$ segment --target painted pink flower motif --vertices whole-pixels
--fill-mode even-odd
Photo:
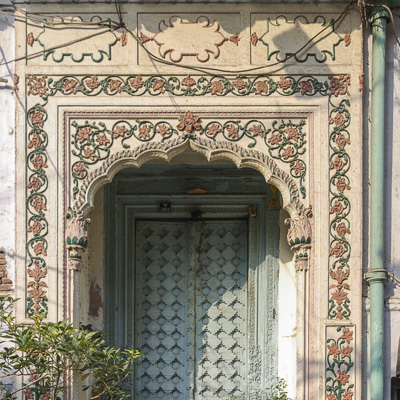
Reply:
[[[335,395],[331,393],[327,393],[326,397],[327,399],[328,400],[337,400],[336,396]]]
[[[77,163],[73,168],[74,172],[77,176],[82,178],[85,175],[86,171],[85,167],[84,167],[83,163]]]
[[[285,76],[280,76],[280,80],[277,83],[278,87],[284,90],[290,89],[292,85],[292,81],[291,80],[284,77]]]
[[[37,125],[41,127],[43,127],[44,123],[44,113],[40,112],[33,112],[31,115],[31,120],[33,125]]]
[[[287,146],[282,152],[282,157],[285,161],[286,160],[294,156],[295,155],[295,151],[293,147],[291,146]]]
[[[202,129],[202,127],[200,123],[199,122],[200,117],[195,115],[191,112],[186,112],[184,115],[179,117],[179,121],[180,121],[179,125],[177,126],[178,130],[187,132],[189,133],[193,131],[197,131]]]
[[[36,256],[40,255],[41,254],[45,256],[47,255],[47,254],[46,250],[44,246],[44,242],[40,241],[42,242],[39,242],[34,246],[33,247],[34,252]]]
[[[106,145],[110,144],[110,140],[103,134],[104,135],[98,135],[96,139],[96,140],[99,144],[101,146],[108,146]]]
[[[28,148],[32,148],[33,147],[36,151],[41,145],[42,141],[39,135],[35,133],[34,133],[31,138],[29,142],[28,143]]]
[[[214,81],[212,82],[211,83],[211,95],[222,94],[224,89],[224,87],[221,81]]]
[[[239,128],[233,124],[231,124],[227,127],[228,137],[231,139],[237,139],[239,136]]]
[[[34,36],[32,32],[31,32],[27,35],[26,40],[27,44],[31,47],[32,47],[35,41],[35,40]]]
[[[335,271],[331,270],[330,269],[329,274],[334,281],[335,279],[338,283],[337,287],[341,287],[343,282],[348,278],[349,274],[349,270],[345,271],[342,270],[344,269],[339,269]]]
[[[35,177],[32,177],[30,183],[26,186],[31,189],[32,189],[37,192],[41,187],[42,185],[42,183],[39,178]]]
[[[23,394],[26,400],[33,399],[34,399],[34,394],[32,390],[28,389],[24,391],[23,390]]]
[[[96,75],[93,76],[93,77],[84,81],[87,87],[92,90],[97,88],[100,84]]]
[[[340,149],[344,149],[344,148],[346,145],[351,143],[350,139],[345,137],[343,134],[341,134],[337,136],[335,141],[339,148]]]
[[[148,139],[150,136],[150,128],[145,124],[139,128],[139,131],[138,138],[144,140]]]
[[[343,125],[344,124],[346,119],[342,113],[337,113],[335,117],[330,119],[330,124],[336,123],[334,124],[339,127]]]
[[[207,135],[215,137],[217,134],[221,132],[221,129],[219,125],[217,124],[211,124],[207,129]]]
[[[336,200],[333,206],[330,210],[330,214],[332,214],[334,213],[338,215],[338,214],[342,213],[344,208],[341,202],[337,201]]]
[[[270,93],[269,92],[269,84],[265,81],[258,81],[254,84],[255,88],[255,92],[254,90],[255,95],[266,94]]]
[[[256,125],[255,124],[248,130],[250,131],[253,137],[259,137],[257,136],[263,137],[264,130],[263,129],[261,125]]]
[[[128,39],[127,35],[124,31],[119,38],[118,40],[121,42],[122,47],[126,46]]]
[[[292,169],[295,175],[298,176],[305,170],[303,163],[298,160],[297,159],[295,163],[292,168]]]
[[[92,161],[96,160],[95,159],[95,150],[89,147],[86,147],[83,152],[83,157],[91,160]]]
[[[164,137],[165,136],[167,136],[171,134],[171,131],[168,125],[164,124],[160,124],[157,126],[156,133],[157,133]]]
[[[351,189],[350,185],[347,184],[346,179],[342,177],[337,180],[336,185],[337,188],[340,193],[343,193],[345,189],[349,190]]]
[[[349,390],[346,391],[346,392],[342,394],[342,400],[352,400],[353,394],[353,392]]]
[[[39,400],[49,400],[51,399],[51,395],[49,394],[42,394],[39,398]]]
[[[77,141],[81,144],[86,141],[89,141],[90,137],[91,136],[93,132],[91,128],[86,126],[84,127],[79,128],[76,137]]]
[[[331,297],[333,300],[337,302],[337,304],[342,304],[345,300],[349,300],[348,299],[347,293],[343,291],[338,291],[338,290],[334,292]]]
[[[300,138],[300,135],[298,130],[297,127],[291,126],[289,126],[284,130],[287,135],[287,137],[290,141],[292,139],[296,141],[297,143]]]
[[[126,125],[118,125],[114,128],[113,132],[114,138],[123,137],[125,136],[125,133],[129,130],[124,126]]]
[[[39,379],[39,375],[35,373],[33,375],[32,373],[29,377],[29,381],[31,382]]]
[[[311,82],[307,81],[301,81],[300,80],[299,85],[301,89],[301,95],[306,95],[304,94],[308,93],[312,94],[313,88]]]
[[[129,80],[129,83],[132,88],[137,90],[138,89],[144,86],[144,83],[142,79],[141,75],[138,75],[138,76]]]
[[[120,80],[118,80],[114,79],[109,82],[109,88],[110,92],[114,92],[121,93],[122,91],[120,87],[122,83]]]
[[[335,357],[341,353],[341,350],[339,349],[337,344],[333,343],[332,344],[328,344],[328,355],[333,355]]]
[[[278,145],[282,140],[281,134],[279,133],[275,134],[271,134],[271,135],[268,140],[268,143],[273,146]]]
[[[183,79],[182,84],[182,85],[190,88],[191,87],[195,85],[196,83],[196,81],[188,75],[187,77]]]
[[[240,90],[244,89],[247,85],[247,83],[241,78],[243,77],[238,76],[237,79],[232,82],[235,87],[239,90]]]
[[[337,225],[336,230],[339,236],[343,237],[346,234],[350,234],[351,232],[349,228],[348,229],[344,222],[341,222],[341,223]]]
[[[342,359],[346,357],[350,358],[351,354],[353,350],[353,348],[349,346],[345,346],[342,348],[342,352],[341,357]]]
[[[141,32],[140,35],[139,39],[143,44],[147,42],[152,40],[153,39],[145,35]]]
[[[164,81],[160,79],[157,79],[152,82],[152,88],[155,92],[159,91],[161,94],[165,93],[165,89],[164,87],[165,83]]]
[[[259,39],[256,33],[254,33],[256,32],[252,33],[251,38],[251,44],[254,46],[256,46],[259,40]]]
[[[343,43],[344,42],[346,47],[348,47],[351,43],[351,35],[348,33],[346,33],[343,39]]]
[[[65,93],[71,92],[69,93],[74,94],[76,94],[77,93],[76,86],[78,82],[76,80],[72,79],[66,79],[64,83],[64,89]]]
[[[28,230],[27,228],[27,232],[32,232],[35,236],[40,234],[41,230],[43,229],[43,225],[39,222],[35,220],[31,226],[29,226]]]
[[[335,169],[336,171],[340,171],[342,170],[344,166],[344,162],[342,158],[340,157],[336,157],[330,164],[329,168],[331,169]]]
[[[350,75],[340,75],[339,77],[329,76],[328,78],[330,81],[329,89],[332,96],[333,94],[336,98],[340,95],[349,95],[349,91],[348,88],[350,85]]]
[[[349,381],[349,379],[350,375],[347,375],[345,371],[339,370],[338,371],[339,376],[336,379],[336,381],[343,383],[341,384],[343,385],[347,384]]]
[[[353,339],[353,331],[349,331],[351,330],[348,328],[343,328],[342,332],[342,336],[339,338],[346,340],[346,341],[349,345],[350,343]]]
[[[32,202],[33,207],[37,213],[39,213],[44,210],[45,211],[47,211],[47,209],[42,197],[38,197]]]
[[[226,39],[233,43],[237,45],[238,45],[238,44],[240,40],[239,35],[237,34],[235,34],[231,36]]]
[[[339,243],[336,243],[334,247],[330,249],[330,251],[329,255],[332,256],[334,255],[337,259],[338,258],[342,257],[345,252],[345,249],[343,245]]]
[[[37,155],[32,161],[32,163],[35,169],[37,170],[41,170],[43,168],[47,168],[48,166],[43,159],[42,155]]]

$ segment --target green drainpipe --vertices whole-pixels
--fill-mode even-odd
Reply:
[[[387,11],[383,8],[375,7],[372,12],[371,21],[373,38],[372,59],[372,92],[371,135],[371,168],[370,191],[370,258],[369,269],[365,276],[370,288],[370,400],[384,400],[384,285],[387,280],[387,272],[384,267],[384,162],[385,158],[384,151],[385,121],[385,71],[386,65],[385,54],[387,21],[389,16]]]

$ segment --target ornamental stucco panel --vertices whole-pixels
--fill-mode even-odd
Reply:
[[[296,350],[297,398],[361,399],[361,393],[361,176],[361,125],[362,61],[360,20],[357,9],[342,3],[336,6],[236,5],[234,12],[221,5],[204,6],[198,5],[124,5],[121,17],[127,29],[117,27],[120,17],[111,5],[99,5],[95,14],[89,5],[63,6],[62,14],[57,7],[28,6],[27,13],[37,18],[33,24],[17,23],[17,56],[29,58],[17,63],[20,97],[25,102],[17,107],[17,222],[18,252],[25,255],[17,260],[18,294],[26,303],[17,311],[21,321],[40,311],[52,319],[70,318],[76,323],[80,321],[79,309],[88,299],[79,282],[79,274],[92,267],[85,251],[90,244],[87,238],[91,228],[86,218],[93,207],[98,189],[111,181],[119,170],[161,160],[172,161],[176,156],[190,150],[202,154],[208,162],[219,160],[259,171],[282,194],[282,206],[290,215],[288,241],[293,253],[293,268],[296,272],[297,324]],[[64,218],[71,207],[69,224]],[[46,17],[35,14],[46,12]]]

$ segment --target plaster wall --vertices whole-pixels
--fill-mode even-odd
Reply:
[[[14,49],[15,43],[14,19],[12,17],[0,14],[0,65],[0,78],[7,79],[7,82],[0,82],[0,180],[1,184],[0,203],[0,247],[6,249],[6,257],[8,265],[8,276],[15,285],[14,258],[22,256],[14,253],[15,247],[15,141],[15,101],[19,100],[14,91],[14,63],[4,64],[14,59],[15,53]],[[6,7],[1,10],[8,10],[11,8]]]
[[[4,164],[4,169],[2,168],[0,177],[2,180],[2,184],[10,187],[11,189],[3,192],[0,205],[4,206],[4,214],[0,214],[1,219],[1,223],[10,228],[6,233],[1,233],[0,235],[4,235],[4,240],[6,243],[7,248],[13,249],[14,239],[15,234],[13,229],[15,216],[14,207],[14,193],[12,189],[14,182],[13,178],[14,176],[14,140],[11,141],[8,133],[8,129],[11,124],[12,127],[14,120],[14,109],[11,88],[7,89],[8,97],[6,95],[3,102],[7,111],[1,121],[1,130],[0,134],[2,135],[1,148],[2,154],[5,154],[4,158],[0,158],[0,162]],[[91,250],[88,256],[90,264],[96,266],[91,270],[87,269],[83,275],[80,288],[82,294],[92,292],[96,297],[96,290],[98,294],[96,285],[98,285],[101,291],[102,284],[100,276],[102,275],[96,265],[101,266],[102,254],[102,250],[95,252]],[[101,245],[102,239],[101,230],[102,224],[101,217],[98,213],[102,211],[102,193],[98,192],[95,201],[95,208],[91,215],[96,222],[90,231],[94,233],[92,239],[98,248],[103,248]],[[295,327],[288,319],[287,323],[282,325],[282,329],[286,329],[287,334],[287,338],[281,339],[280,346],[280,350],[284,348],[288,348],[295,345],[291,336],[294,334]],[[289,277],[294,274],[293,268],[291,268],[289,259],[282,261],[281,268],[282,283],[285,277]],[[88,318],[87,322],[92,323],[96,327],[100,327],[101,315],[101,308],[99,308],[99,315],[93,311],[93,315]],[[90,304],[82,305],[79,309],[80,317],[85,317],[91,313]],[[8,32],[4,42],[1,37],[1,43],[12,43],[13,31],[9,29],[3,32]],[[290,300],[288,295],[288,298],[282,299],[282,308],[284,308]],[[31,62],[29,71],[35,74],[34,62]],[[322,108],[322,117],[326,119],[327,117],[327,113],[326,109]],[[323,71],[328,75],[332,71],[327,67],[325,65]],[[320,198],[320,192],[318,188],[316,191],[318,193],[316,197],[317,201],[322,201]],[[285,246],[283,243],[285,234],[282,229],[281,245]],[[287,360],[287,365],[296,363],[288,357]],[[357,297],[357,290],[353,282],[354,296]],[[281,371],[285,371],[285,363],[279,366]],[[313,65],[313,73],[321,67]],[[314,162],[317,171],[319,167],[318,161]],[[353,82],[356,87],[357,84],[357,77],[355,77]],[[337,68],[337,73],[343,73],[341,68]],[[358,159],[356,158],[355,166],[358,166]],[[303,67],[303,71],[308,71],[307,67]],[[12,75],[12,71],[8,71],[4,72]],[[329,210],[325,209],[325,214],[329,214]],[[327,285],[326,280],[323,280],[323,285]],[[51,72],[52,68],[50,67],[46,70]],[[101,71],[109,71],[105,67]],[[321,396],[323,396],[323,386],[321,390]],[[6,91],[0,93],[3,97]],[[10,52],[14,47],[10,45]],[[80,71],[78,67],[75,67],[76,71]],[[291,356],[294,357],[294,352],[291,352]],[[353,218],[356,219],[356,212]],[[16,102],[20,101],[17,97]],[[316,102],[315,107],[319,106]],[[22,105],[20,111],[24,108]],[[295,310],[291,310],[290,312],[295,312]],[[68,103],[67,99],[64,103]],[[290,106],[294,107],[294,103]],[[292,375],[292,379],[294,379],[294,375]],[[357,137],[354,141],[357,142]],[[316,394],[319,391],[315,390]],[[323,217],[319,216],[317,219]],[[326,170],[326,165],[324,167]],[[359,394],[357,394],[358,399]]]

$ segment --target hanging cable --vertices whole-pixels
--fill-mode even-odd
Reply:
[[[230,70],[218,68],[197,66],[173,63],[159,57],[150,52],[133,31],[125,25],[122,19],[122,13],[119,1],[115,0],[115,5],[118,17],[120,21],[119,23],[110,20],[93,22],[79,21],[52,22],[54,24],[72,24],[83,25],[92,24],[101,25],[101,23],[112,23],[113,27],[105,31],[96,33],[88,36],[55,46],[46,50],[43,50],[30,55],[20,57],[6,62],[0,63],[0,66],[9,64],[13,62],[34,58],[41,55],[45,52],[50,51],[67,46],[100,35],[109,31],[113,32],[118,28],[123,27],[145,51],[151,59],[159,63],[167,65],[195,71],[211,75],[215,75],[213,72],[225,74],[238,74],[256,71],[285,63],[297,55],[302,51],[324,32],[328,29],[332,27],[335,29],[335,25],[338,24],[347,12],[358,0],[354,0],[350,2],[339,16],[311,38],[295,52],[286,57],[285,59],[261,66],[238,70]],[[43,20],[34,19],[26,15],[27,16],[17,16],[30,20],[40,21],[43,24]],[[21,11],[17,6],[16,10]],[[5,14],[10,14],[5,12],[0,11]],[[45,24],[49,24],[47,20]]]

